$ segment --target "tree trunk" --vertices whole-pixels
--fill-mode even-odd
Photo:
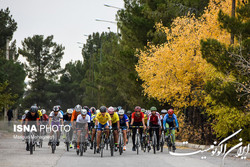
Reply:
[[[235,6],[236,0],[232,0],[232,9],[231,16],[234,17],[235,17]],[[231,33],[231,42],[230,40],[231,44],[234,44],[234,35],[235,34]]]

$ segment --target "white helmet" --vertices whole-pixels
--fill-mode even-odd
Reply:
[[[122,109],[121,108],[118,112],[119,115],[124,115],[125,111]]]
[[[96,114],[100,112],[100,110],[98,108],[96,111]]]
[[[73,109],[67,109],[67,112],[68,114],[72,114],[73,113]]]
[[[43,115],[46,114],[46,110],[45,109],[41,109],[41,112]]]
[[[87,110],[86,109],[82,109],[81,112],[82,115],[86,115],[87,114]]]
[[[81,112],[82,108],[82,106],[78,104],[78,105],[75,106],[75,111],[77,112]]]
[[[163,114],[167,114],[167,110],[166,109],[162,109],[161,112]]]
[[[27,114],[29,111],[30,110],[25,110],[25,114]]]

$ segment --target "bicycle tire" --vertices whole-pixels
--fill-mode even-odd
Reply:
[[[123,150],[122,145],[122,141],[121,136],[120,134],[119,147],[119,152],[121,156],[123,152],[121,151],[123,151],[122,148]]]
[[[66,146],[68,152],[69,150],[69,142],[66,142]]]
[[[102,133],[101,142],[101,157],[103,157],[103,150],[105,146],[104,139],[104,135]]]
[[[153,139],[153,149],[155,155],[156,153],[156,135],[154,130]]]
[[[53,141],[51,148],[52,146],[52,152],[54,155],[55,151],[55,143]]]
[[[137,132],[137,134],[136,141],[137,139],[136,143],[137,155],[139,154],[139,134]]]
[[[110,148],[111,156],[113,156],[114,152],[114,141],[113,134],[111,134],[110,137]]]
[[[164,142],[164,138],[162,134],[161,139],[161,152],[163,152]]]
[[[94,149],[94,154],[96,154],[97,140],[96,142],[97,134],[95,134],[95,137],[93,145]]]
[[[33,154],[33,145],[32,140],[29,144],[30,154]]]
[[[83,151],[84,147],[82,142],[80,145],[80,156],[83,156]]]

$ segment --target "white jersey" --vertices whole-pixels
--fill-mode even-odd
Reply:
[[[82,116],[80,113],[77,117],[76,122],[79,123],[90,123],[90,116],[88,115],[87,114],[84,120]]]
[[[22,120],[25,120],[26,116],[26,114],[22,115]]]
[[[60,119],[63,119],[63,115],[60,113],[62,112],[58,112],[57,116],[55,116],[54,111],[52,111],[49,116],[51,119],[52,117],[52,121],[55,122],[60,122]]]

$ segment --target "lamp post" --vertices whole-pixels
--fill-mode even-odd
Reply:
[[[117,9],[121,10],[123,8],[116,7],[111,5],[105,4],[104,5],[104,6]]]

